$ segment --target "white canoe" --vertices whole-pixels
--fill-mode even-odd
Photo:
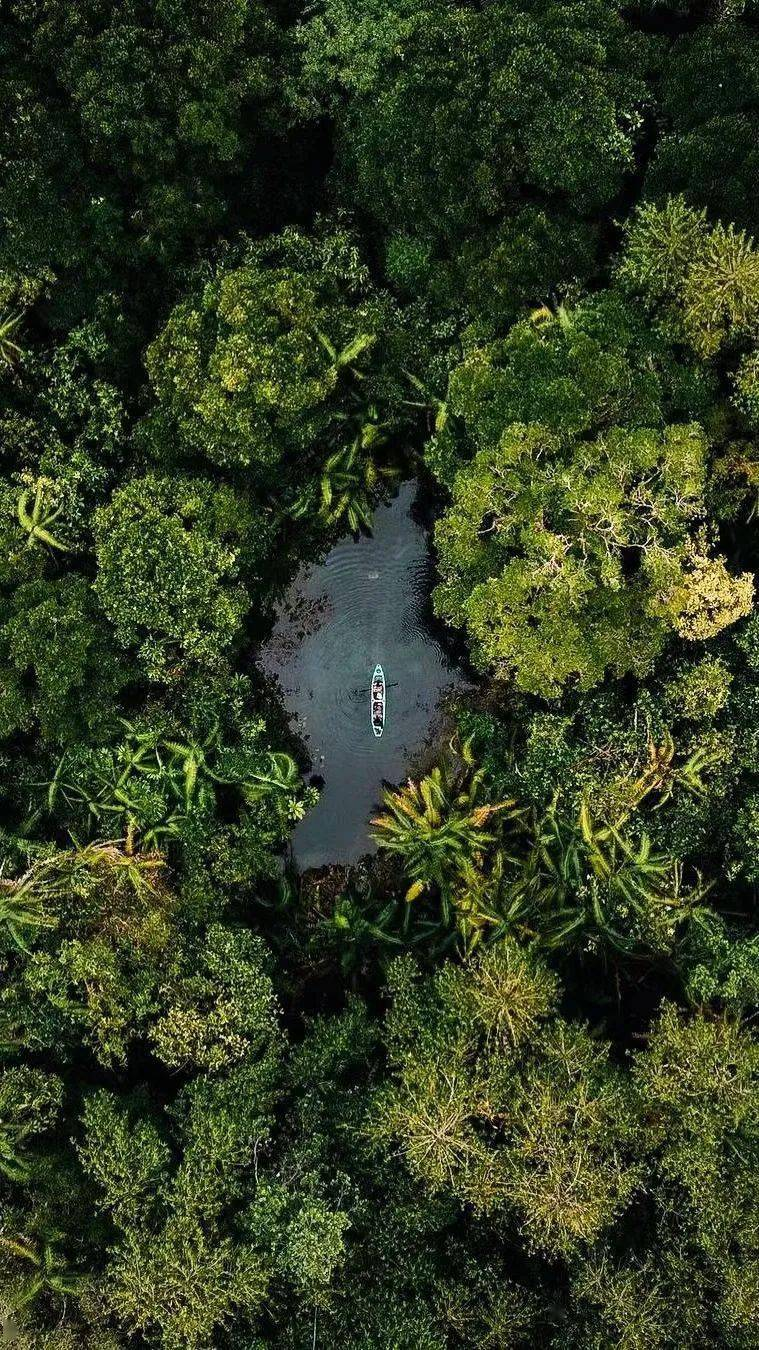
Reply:
[[[372,729],[376,738],[381,736],[384,728],[386,704],[386,689],[384,672],[381,665],[377,664],[373,673],[370,691],[370,714]],[[379,685],[378,695],[374,695]]]

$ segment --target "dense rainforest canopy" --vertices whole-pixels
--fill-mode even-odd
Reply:
[[[6,1340],[24,1350],[531,1350],[752,1350],[759,1345],[759,523],[759,4],[749,0],[335,0],[6,0],[0,20],[0,1307]],[[288,579],[348,530],[370,528],[372,510],[401,474],[421,478],[437,570],[433,604],[475,672],[438,755],[385,793],[372,825],[378,850],[358,867],[296,877],[286,859],[288,835],[316,800],[301,747],[254,657]]]

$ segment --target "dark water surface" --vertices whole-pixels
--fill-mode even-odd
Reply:
[[[372,537],[340,541],[321,565],[302,567],[279,607],[275,628],[258,658],[264,672],[277,679],[294,728],[309,750],[313,772],[325,779],[319,803],[298,825],[293,836],[293,860],[301,870],[334,862],[353,862],[372,848],[367,821],[380,800],[383,779],[396,783],[408,775],[413,757],[431,740],[443,721],[442,697],[466,680],[428,627],[429,595],[434,578],[424,531],[411,512],[418,485],[413,481],[402,484],[395,499],[375,512]],[[374,738],[370,722],[369,682],[376,662],[382,663],[388,688],[385,729],[382,738]]]

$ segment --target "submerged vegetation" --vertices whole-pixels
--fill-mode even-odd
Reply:
[[[759,628],[755,584],[759,555],[759,9],[754,1],[344,0],[155,0],[9,0],[2,18],[0,301],[0,1306],[5,1340],[23,1350],[457,1350],[748,1350],[759,1345]],[[347,531],[370,530],[373,509],[410,470],[421,477],[437,569],[433,608],[466,645],[479,680],[457,703],[447,745],[405,784],[387,785],[371,825],[377,850],[358,867],[296,878],[285,860],[290,831],[317,800],[283,713],[254,659],[288,578]]]

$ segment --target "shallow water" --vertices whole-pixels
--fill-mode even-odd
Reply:
[[[258,659],[264,671],[277,679],[294,728],[308,746],[313,772],[325,779],[319,803],[295,828],[292,847],[295,864],[302,870],[332,862],[351,863],[372,849],[367,821],[380,800],[383,780],[398,782],[408,775],[412,761],[442,726],[444,696],[465,681],[461,671],[445,652],[428,626],[429,594],[434,579],[424,531],[411,514],[418,485],[413,481],[402,484],[393,502],[375,511],[372,537],[343,539],[319,566],[302,566],[280,607],[272,633]],[[375,738],[371,729],[369,686],[375,663],[382,663],[387,684],[386,722],[382,738]]]

